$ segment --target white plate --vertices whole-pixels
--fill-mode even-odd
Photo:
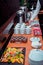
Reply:
[[[41,43],[36,41],[37,42],[32,42],[31,46],[34,48],[38,49],[41,48],[42,44]]]
[[[38,25],[36,24],[40,25],[38,21],[34,21],[30,23],[32,24],[30,25]]]
[[[40,39],[41,38],[35,37],[31,37],[30,40],[31,41],[33,42],[38,41],[39,43]]]

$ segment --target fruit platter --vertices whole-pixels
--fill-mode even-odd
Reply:
[[[6,48],[3,54],[2,53],[2,57],[0,59],[0,65],[4,65],[2,64],[6,65],[10,64],[8,65],[14,65],[12,64],[17,65],[24,65],[25,57],[25,48],[23,47],[24,48],[18,47],[20,48],[13,47],[9,48]]]

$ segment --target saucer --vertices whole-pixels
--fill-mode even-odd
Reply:
[[[35,37],[31,37],[30,40],[32,42],[38,41],[39,43],[40,39],[41,38]]]

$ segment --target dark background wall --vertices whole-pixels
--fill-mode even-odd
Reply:
[[[19,0],[0,0],[0,27],[9,19],[11,15],[19,9]]]

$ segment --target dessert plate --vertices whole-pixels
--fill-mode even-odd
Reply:
[[[35,49],[31,50],[31,51],[28,57],[28,58],[30,65],[43,65],[43,50],[38,49],[40,50],[38,50]]]
[[[32,42],[31,46],[34,48],[38,49],[41,48],[42,44],[40,42],[34,41],[36,42]]]

